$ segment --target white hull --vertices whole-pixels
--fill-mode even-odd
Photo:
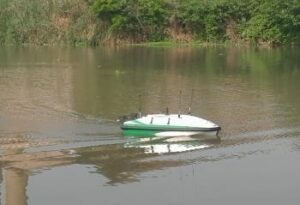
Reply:
[[[127,121],[123,123],[122,129],[127,130],[142,130],[163,131],[174,132],[175,135],[178,132],[191,132],[193,133],[198,132],[215,131],[219,131],[220,127],[214,123],[210,121],[197,117],[189,115],[183,115],[173,114],[169,115],[163,114],[152,114],[133,120]]]

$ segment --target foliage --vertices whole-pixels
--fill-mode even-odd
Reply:
[[[256,0],[252,0],[249,7],[251,11],[251,17],[248,22],[243,33],[243,37],[257,41],[258,40],[267,41],[273,43],[280,43],[297,38],[297,34],[299,37],[300,21],[300,1],[292,1],[270,0]]]
[[[159,40],[163,39],[165,35],[164,31],[167,20],[167,3],[162,0],[98,0],[94,2],[92,7],[94,12],[97,13],[98,17],[103,21],[109,24],[109,32],[121,38],[132,38],[138,40]]]
[[[29,0],[0,0],[0,44],[21,44],[25,43],[40,44],[66,43],[73,44],[83,43],[92,45],[96,45],[106,40],[123,40],[133,42],[162,41],[176,39],[176,35],[188,35],[187,41],[217,42],[232,41],[275,44],[296,43],[300,43],[300,0],[291,0],[287,1],[277,0],[162,0]]]
[[[83,43],[94,44],[94,40],[97,35],[94,31],[95,30],[94,25],[96,20],[95,15],[90,12],[89,7],[85,0],[4,0],[0,0],[0,44],[37,44],[41,45],[46,44],[69,43],[74,44]]]
[[[199,37],[206,41],[214,41],[219,40],[224,41],[228,37],[226,31],[230,23],[234,23],[236,35],[241,39],[259,42],[259,41],[271,43],[283,43],[294,40],[299,39],[300,9],[300,1],[298,0],[283,1],[279,0],[212,0],[208,1],[204,0],[191,0],[193,1],[178,0],[177,3],[177,12],[176,10],[177,19],[185,29],[188,29],[192,32],[198,34]]]

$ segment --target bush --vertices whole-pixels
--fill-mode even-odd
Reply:
[[[142,41],[145,40],[160,40],[164,38],[165,34],[165,27],[167,20],[167,3],[162,0],[96,0],[92,7],[93,10],[101,20],[107,23],[109,27],[109,32],[116,36],[120,38],[130,38]]]
[[[300,23],[300,2],[296,0],[296,1],[267,0],[252,0],[249,7],[251,12],[251,17],[247,23],[243,33],[244,38],[256,41],[266,41],[272,43],[282,43],[296,39],[299,35]]]
[[[96,19],[94,15],[90,12],[89,7],[85,0],[8,0],[0,0],[0,44],[23,44],[25,43],[42,45],[46,44],[69,43],[73,44],[94,42],[94,36],[98,34],[94,32],[93,25]]]
[[[159,41],[167,39],[182,39],[186,41],[197,40],[214,42],[231,40],[261,42],[266,42],[270,44],[279,44],[300,41],[300,0],[294,0],[285,1],[279,0],[163,0],[29,0],[0,0],[0,44],[20,44],[24,43],[39,44],[53,44],[62,43],[77,44],[81,43],[95,45],[107,38],[127,40],[132,42],[151,41]]]

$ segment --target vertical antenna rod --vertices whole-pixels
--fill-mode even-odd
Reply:
[[[141,117],[142,113],[141,108],[142,110],[141,106],[142,108],[141,100],[141,96],[143,95],[139,94],[139,104],[138,113],[138,117]]]
[[[181,113],[181,96],[182,92],[180,89],[179,96],[179,110],[178,117],[180,117]]]

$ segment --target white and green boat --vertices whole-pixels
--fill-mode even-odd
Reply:
[[[121,127],[125,136],[146,136],[144,137],[151,136],[186,136],[198,134],[203,133],[214,133],[218,134],[221,129],[221,127],[210,121],[197,117],[191,115],[181,114],[150,114],[131,120],[125,121]]]

